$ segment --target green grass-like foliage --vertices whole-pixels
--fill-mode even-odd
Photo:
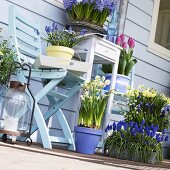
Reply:
[[[82,91],[83,93],[81,97],[81,106],[79,114],[79,118],[78,122],[80,126],[89,127],[99,129],[101,125],[102,119],[103,118],[107,103],[108,98],[112,92],[112,90],[111,90],[108,92],[103,91],[103,89],[106,85],[110,84],[110,82],[109,80],[105,80],[104,77],[96,76],[95,80],[93,80],[89,82],[84,83],[82,87]]]

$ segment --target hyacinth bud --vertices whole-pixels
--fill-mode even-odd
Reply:
[[[121,34],[120,37],[121,37],[121,41],[124,42],[125,41],[125,37],[124,34]]]
[[[117,45],[121,45],[122,41],[121,42],[121,37],[119,35],[116,39],[116,43]]]
[[[128,48],[127,47],[127,43],[125,42],[123,42],[122,47],[124,49]]]
[[[135,47],[135,43],[133,38],[131,36],[128,40],[128,42],[129,48],[133,49]]]

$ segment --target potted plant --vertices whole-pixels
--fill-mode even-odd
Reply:
[[[74,54],[74,50],[71,48],[74,46],[80,42],[80,41],[84,39],[84,37],[83,37],[86,32],[86,30],[84,29],[79,33],[75,33],[74,31],[68,30],[59,30],[57,26],[57,23],[54,22],[52,25],[53,26],[46,26],[45,28],[46,34],[47,32],[46,38],[42,38],[47,42],[47,45],[50,45],[46,48],[46,52],[48,56],[59,57],[57,58],[62,59],[64,65],[65,64],[69,64]]]
[[[168,136],[166,134],[162,134],[157,131],[159,127],[157,126],[152,125],[148,126],[144,120],[142,120],[139,125],[137,122],[131,121],[132,122],[121,121],[117,123],[114,122],[112,125],[107,125],[106,132],[110,133],[105,142],[104,147],[105,154],[109,155],[109,156],[118,158],[144,162],[153,164],[158,163],[159,163],[163,160],[162,147],[162,142],[168,140]]]
[[[104,92],[103,89],[104,86],[109,84],[110,82],[109,80],[105,80],[105,78],[104,77],[96,76],[97,77],[93,80],[89,82],[84,83],[82,87],[83,94],[81,97],[81,106],[79,114],[78,125],[79,126],[75,126],[75,139],[76,151],[81,153],[88,154],[94,154],[95,150],[103,132],[100,128],[101,128],[101,123],[103,118],[107,103],[107,100],[110,95],[112,91],[111,89],[109,92]]]
[[[132,59],[133,51],[134,46],[135,48],[135,43],[133,38],[131,36],[126,43],[125,38],[125,37],[122,33],[121,35],[117,37],[116,42],[116,44],[121,46],[122,48],[120,55],[118,67],[118,72],[116,79],[116,83],[115,87],[116,91],[123,93],[126,93],[126,89],[130,84],[130,79],[129,74],[134,66],[137,62],[137,60],[133,58]],[[104,73],[108,73],[110,74],[106,75],[106,79],[111,79],[112,65],[110,64],[103,64],[102,66],[102,70]],[[128,50],[127,48],[128,45]],[[109,88],[108,86],[107,88]]]
[[[1,38],[0,43],[0,85],[3,86],[1,85],[6,85],[8,82],[10,74],[10,72],[14,71],[14,55],[16,54],[12,47],[9,46],[8,41],[3,39],[1,35],[0,37]],[[2,30],[2,28],[0,28],[0,33]]]
[[[126,112],[125,117],[125,121],[129,122],[132,121],[139,123],[143,120],[145,121],[147,125],[152,125],[152,124],[156,126],[156,124],[159,128],[158,130],[161,132],[169,128],[169,124],[170,108],[170,98],[165,97],[165,95],[157,92],[157,91],[152,88],[146,88],[145,90],[144,86],[139,86],[139,88],[137,89],[129,89],[126,94],[128,101],[129,110]]]
[[[95,0],[97,1],[91,0],[84,0],[80,1],[72,0],[63,0],[63,3],[66,10],[68,14],[69,18],[71,22],[67,25],[75,26],[77,27],[73,27],[78,29],[74,31],[78,31],[82,27],[87,29],[91,32],[95,32],[104,33],[103,25],[107,18],[112,12],[115,8],[116,4],[116,2],[112,0]]]

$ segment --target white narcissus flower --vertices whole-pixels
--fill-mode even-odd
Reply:
[[[105,83],[105,85],[109,85],[110,84],[110,80],[106,80]]]
[[[100,80],[101,78],[98,74],[95,78],[95,80]]]
[[[3,54],[0,50],[0,56],[3,56]]]

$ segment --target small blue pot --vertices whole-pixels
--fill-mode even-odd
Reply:
[[[75,126],[74,131],[75,129],[75,141],[76,151],[80,153],[87,154],[94,154],[95,152],[95,150],[98,144],[103,132],[102,130],[98,130],[90,128],[81,127],[79,126]]]
[[[115,91],[122,93],[126,93],[127,89],[127,88],[130,84],[130,77],[119,74],[117,74],[116,79],[115,87]],[[109,73],[105,75],[105,79],[108,80],[110,80],[111,82],[112,75],[113,74]],[[106,86],[105,85],[104,90],[108,90],[109,92],[110,88],[110,84]]]
[[[130,77],[119,74],[117,74],[115,88],[116,91],[122,93],[126,93],[127,92],[127,88],[130,84]]]

